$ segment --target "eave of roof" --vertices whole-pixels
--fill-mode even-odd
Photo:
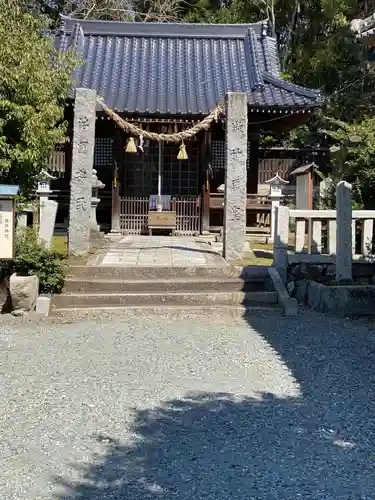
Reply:
[[[375,13],[370,16],[364,19],[354,19],[351,23],[351,29],[355,32],[358,39],[365,39],[373,36],[375,32]]]
[[[319,92],[295,85],[282,79],[280,73],[276,42],[267,32],[266,22],[243,25],[184,24],[162,23],[145,23],[80,20],[62,17],[60,32],[57,39],[57,45],[61,51],[73,46],[85,62],[76,72],[76,87],[93,88],[103,97],[109,107],[128,114],[152,115],[206,115],[222,102],[227,92],[245,92],[248,96],[249,105],[256,108],[316,108],[324,102]]]

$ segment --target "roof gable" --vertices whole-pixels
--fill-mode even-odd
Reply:
[[[280,78],[279,64],[276,41],[268,35],[266,22],[244,25],[148,23],[78,20],[62,17],[61,29],[56,42],[61,51],[73,46],[85,62],[76,72],[76,87],[94,88],[104,99],[109,107],[129,113],[171,115],[198,115],[207,114],[224,101],[225,95],[229,91],[247,93],[249,104],[255,107],[268,107],[272,106],[295,107],[316,106],[321,104],[322,100],[318,92],[296,86]]]

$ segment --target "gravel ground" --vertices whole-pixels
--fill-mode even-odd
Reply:
[[[72,316],[65,319],[25,320],[21,318],[1,317],[0,325],[0,500],[69,500],[144,500],[219,500],[374,499],[375,493],[375,336],[369,325],[304,312],[295,320],[276,314],[259,314],[236,320],[225,316],[156,317],[123,315],[100,315],[82,320]]]

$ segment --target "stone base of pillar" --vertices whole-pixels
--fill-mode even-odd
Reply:
[[[113,232],[111,231],[105,235],[105,239],[106,238],[111,241],[116,241],[120,240],[124,236],[123,233],[117,232]]]
[[[90,231],[90,241],[92,242],[99,241],[103,240],[105,237],[104,233],[99,230],[98,230],[91,228]]]

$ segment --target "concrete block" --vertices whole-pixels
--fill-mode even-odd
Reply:
[[[36,314],[44,316],[48,316],[50,311],[51,297],[49,296],[39,296],[36,303]]]
[[[298,313],[298,301],[294,298],[290,297],[278,272],[276,268],[271,267],[267,269],[271,278],[274,286],[277,293],[279,303],[281,304],[284,310],[285,316],[296,316]]]
[[[295,285],[294,296],[297,300],[299,304],[305,304],[306,302],[308,286],[308,281],[306,280],[300,280],[295,282]]]
[[[322,307],[321,303],[322,301],[322,294],[323,290],[325,287],[324,285],[313,281],[309,281],[308,286],[307,296],[307,300],[308,306],[312,309],[319,311],[321,311]]]

